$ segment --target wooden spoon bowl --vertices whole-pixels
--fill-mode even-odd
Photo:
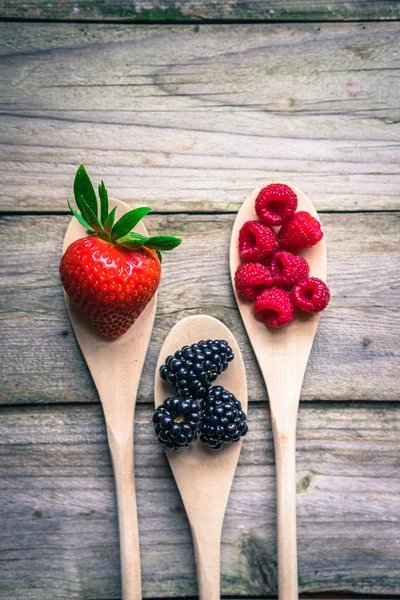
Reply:
[[[121,572],[123,600],[141,600],[140,554],[134,479],[134,456],[133,452],[134,430],[134,413],[139,382],[154,322],[156,307],[156,294],[128,332],[114,340],[104,338],[72,303],[64,291],[66,305],[75,335],[96,387],[103,407],[115,478],[117,496],[121,559]],[[73,217],[68,227],[64,240],[63,253],[71,243],[87,235],[85,228]],[[110,199],[110,209],[117,205],[116,220],[131,209],[128,205],[120,201]],[[141,221],[134,230],[148,236],[144,226]]]
[[[191,528],[195,553],[200,600],[220,600],[220,547],[223,522],[227,503],[243,440],[216,451],[197,440],[193,446],[177,452],[166,452],[169,463],[184,504]],[[167,357],[185,345],[190,345],[204,339],[225,339],[233,350],[235,357],[227,370],[220,375],[214,385],[221,385],[236,396],[241,401],[243,410],[247,412],[247,388],[244,364],[238,344],[229,329],[215,318],[200,315],[183,319],[175,325],[167,337],[161,349],[158,361],[155,380],[155,406],[159,406],[166,398],[174,395],[174,390],[159,375],[159,369]]]
[[[320,314],[298,314],[290,324],[280,329],[271,329],[256,317],[253,307],[253,302],[245,299],[237,294],[234,283],[235,272],[241,262],[238,247],[239,230],[246,221],[257,219],[254,207],[256,198],[262,187],[254,190],[246,199],[238,213],[233,227],[230,250],[230,264],[232,283],[239,310],[262,373],[268,392],[274,437],[277,485],[278,569],[279,600],[293,600],[298,597],[296,533],[296,483],[295,450],[296,425],[300,394],[307,363],[319,322]],[[327,265],[325,239],[323,238],[318,244],[299,253],[308,261],[310,268],[310,275],[326,280]],[[298,210],[305,210],[319,220],[318,215],[310,199],[299,189],[291,185],[298,198]]]

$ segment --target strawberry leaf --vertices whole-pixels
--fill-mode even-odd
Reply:
[[[69,201],[68,202],[68,206],[70,211],[77,219],[82,226],[93,234],[94,231],[87,222],[76,210],[72,208]]]
[[[108,193],[106,188],[105,187],[103,180],[102,180],[100,185],[98,187],[98,194],[99,192],[101,211],[100,220],[103,225],[108,214]]]
[[[128,248],[136,248],[144,245],[148,238],[140,234],[136,233],[130,233],[125,236],[121,238],[118,239],[118,245],[121,245]]]
[[[76,202],[79,208],[79,200],[82,196],[86,203],[96,217],[98,213],[97,200],[95,192],[92,184],[84,166],[85,165],[80,165],[77,171],[74,182],[74,193]]]
[[[90,227],[97,233],[103,233],[103,228],[97,217],[93,212],[89,205],[86,202],[82,196],[81,196],[80,200],[80,204],[82,207],[81,211],[85,220],[89,223]]]
[[[162,263],[162,253],[158,250],[156,250],[157,255],[159,259],[160,263]]]
[[[82,200],[84,198],[81,196],[76,196],[76,198],[75,198],[77,206],[84,219],[85,217],[85,212],[84,214],[85,207]]]
[[[111,234],[113,240],[116,241],[125,236],[134,228],[143,217],[151,211],[151,208],[146,207],[142,207],[137,209],[132,210],[122,216],[113,227]]]
[[[118,207],[114,207],[109,214],[108,214],[103,223],[104,232],[105,232],[107,236],[111,237],[111,233],[114,223],[115,215],[117,208]]]
[[[154,236],[149,238],[145,244],[146,247],[160,251],[168,251],[173,249],[181,244],[182,239],[172,236]]]

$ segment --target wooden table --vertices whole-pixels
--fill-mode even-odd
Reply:
[[[1,289],[0,526],[0,596],[1,600],[108,600],[120,598],[119,563],[115,497],[103,418],[96,392],[72,333],[63,302],[57,270],[75,169],[83,161],[96,183],[103,177],[112,194],[132,204],[155,207],[145,223],[153,234],[167,230],[184,238],[182,246],[165,260],[155,328],[140,389],[136,423],[136,476],[141,542],[144,598],[196,596],[196,584],[192,545],[187,520],[164,455],[150,426],[155,361],[163,339],[173,324],[182,317],[202,312],[218,317],[232,329],[241,344],[248,372],[250,433],[244,445],[227,512],[222,543],[222,593],[232,598],[276,596],[277,577],[275,523],[274,458],[266,393],[234,301],[228,275],[228,242],[235,213],[248,191],[268,179],[291,181],[309,193],[321,214],[328,244],[329,278],[333,298],[321,321],[304,384],[297,432],[299,589],[304,593],[399,595],[400,591],[399,214],[399,65],[400,3],[355,0],[326,3],[319,0],[239,1],[99,0],[0,0],[1,61],[0,72]]]

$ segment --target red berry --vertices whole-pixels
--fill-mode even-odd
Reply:
[[[301,211],[296,213],[287,221],[283,224],[279,233],[279,240],[282,248],[289,250],[296,250],[310,247],[316,244],[322,239],[323,233],[319,221],[307,212]]]
[[[242,227],[239,233],[239,253],[242,259],[255,262],[268,257],[277,249],[278,245],[277,235],[270,227],[258,221],[247,221]]]
[[[238,293],[247,298],[255,299],[260,293],[272,285],[272,277],[268,268],[259,263],[244,263],[237,268],[235,275],[235,286]]]
[[[296,307],[308,312],[318,312],[323,310],[328,305],[330,298],[330,292],[328,286],[320,279],[313,277],[309,277],[299,282],[293,289],[291,293],[291,298]]]
[[[285,220],[292,216],[296,211],[298,202],[297,197],[293,190],[287,185],[278,183],[274,183],[267,186],[260,191],[255,202],[255,210],[258,217],[261,221],[269,225],[275,226],[279,226],[283,224]]]
[[[95,235],[76,240],[68,247],[62,258],[60,266],[60,276],[65,290],[72,301],[104,336],[115,338],[126,332],[142,312],[153,296],[159,284],[161,273],[161,265],[155,251],[144,247],[129,249],[101,239]]]
[[[288,292],[280,288],[274,287],[263,292],[256,298],[254,305],[255,310],[260,319],[266,323],[269,327],[280,328],[292,321],[295,314],[295,309]]]
[[[286,251],[282,250],[275,253],[272,258],[270,264],[270,268],[273,281],[273,285],[280,286],[290,286],[307,277],[309,273],[309,266],[307,262],[303,257],[295,255]]]
[[[142,207],[128,211],[115,222],[116,207],[109,211],[108,193],[103,181],[98,188],[100,204],[84,165],[80,165],[75,176],[74,185],[74,193],[78,211],[68,203],[71,212],[85,229],[91,231],[93,235],[79,239],[69,245],[61,259],[60,268],[60,277],[66,293],[71,300],[104,336],[114,338],[121,336],[131,327],[150,301],[158,287],[161,274],[161,252],[170,251],[182,242],[179,238],[164,235],[148,237],[132,231],[143,217],[152,210],[148,207]]]

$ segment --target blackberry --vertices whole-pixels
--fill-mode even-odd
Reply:
[[[196,439],[202,424],[202,411],[198,403],[192,398],[183,399],[179,397],[175,396],[170,398],[165,399],[162,405],[158,406],[153,416],[153,421],[155,432],[158,438],[159,442],[163,444],[166,450],[179,450],[185,447],[191,446]]]
[[[202,340],[190,346],[185,346],[180,350],[176,351],[174,355],[167,358],[165,364],[160,369],[160,376],[175,388],[176,393],[183,398],[191,396],[197,399],[201,399],[206,395],[207,391],[220,373],[228,368],[228,364],[234,357],[232,350],[226,341],[222,340]]]
[[[247,419],[246,415],[242,409],[241,402],[231,393],[226,390],[221,386],[214,386],[208,392],[201,404],[203,415],[203,421],[200,433],[200,440],[214,449],[219,449],[225,444],[239,441],[240,437],[245,436],[248,430]]]

